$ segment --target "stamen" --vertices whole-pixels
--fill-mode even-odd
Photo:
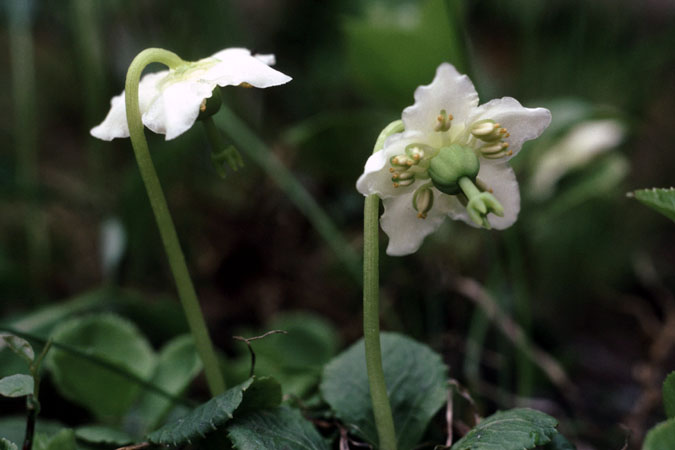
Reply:
[[[405,186],[412,184],[415,180],[415,175],[410,172],[394,172],[391,179],[394,183],[394,187]]]
[[[497,142],[499,143],[487,144],[480,148],[480,151],[484,156],[490,154],[495,154],[502,151],[506,150],[509,146],[508,143],[502,142]]]
[[[430,184],[426,184],[416,190],[413,196],[413,207],[418,213],[417,217],[424,220],[427,216],[427,214],[433,206],[434,197],[433,192],[430,187]]]
[[[451,127],[451,122],[454,118],[452,114],[448,114],[445,109],[442,109],[437,117],[437,122],[434,128],[435,131],[448,131]]]
[[[488,119],[487,120],[479,121],[473,124],[471,128],[471,132],[474,137],[486,142],[493,142],[509,136],[507,129],[500,124]]]
[[[415,162],[415,161],[410,158],[406,155],[398,155],[391,158],[390,162],[392,166],[401,167],[409,167],[416,163]]]
[[[514,153],[510,150],[508,151],[502,151],[497,153],[493,153],[483,154],[483,157],[487,159],[497,159],[508,156],[510,156]]]
[[[410,178],[412,179],[400,179],[397,181],[393,183],[394,188],[397,188],[401,186],[408,186],[414,183],[414,178]]]

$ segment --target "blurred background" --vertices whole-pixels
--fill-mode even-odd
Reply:
[[[278,348],[261,357],[261,369],[287,379],[288,390],[303,396],[313,384],[295,373],[288,360],[314,350],[316,367],[361,336],[360,260],[363,198],[354,188],[379,131],[413,102],[414,88],[431,82],[437,66],[447,60],[472,77],[482,101],[512,95],[526,106],[545,106],[553,112],[553,124],[538,141],[528,143],[514,161],[523,198],[519,221],[503,233],[479,230],[448,220],[413,256],[381,258],[382,322],[385,329],[403,332],[434,347],[449,365],[451,376],[470,389],[484,415],[496,409],[526,404],[557,416],[565,433],[581,448],[621,448],[627,438],[638,444],[649,427],[663,418],[659,389],[666,373],[675,368],[675,224],[625,195],[636,188],[672,186],[675,163],[675,50],[675,3],[670,0],[514,0],[510,1],[410,0],[202,0],[190,4],[177,0],[2,0],[0,38],[0,206],[0,312],[6,323],[23,323],[28,331],[43,335],[68,316],[94,310],[115,311],[132,320],[156,347],[186,329],[158,234],[128,138],[102,143],[88,134],[106,116],[112,96],[121,93],[128,64],[145,47],[164,47],[191,61],[203,58],[221,49],[239,46],[277,55],[277,69],[295,78],[290,84],[266,90],[224,88],[224,108],[214,119],[243,155],[246,167],[222,180],[211,165],[207,138],[199,125],[171,142],[147,132],[152,153],[214,340],[226,356],[227,373],[234,380],[247,370],[246,349],[231,336],[293,326],[308,337],[297,346],[272,336],[289,355],[277,362]],[[47,387],[43,387],[45,418],[70,404]],[[87,416],[73,403],[68,422]],[[22,403],[6,402],[7,409],[22,410]]]

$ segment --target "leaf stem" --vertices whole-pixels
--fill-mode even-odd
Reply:
[[[156,62],[175,68],[186,63],[174,53],[161,49],[151,48],[143,51],[135,57],[128,69],[125,87],[125,96],[127,119],[131,140],[137,162],[152,208],[175,281],[179,297],[197,349],[204,366],[205,375],[212,395],[215,396],[225,391],[225,383],[219,367],[217,358],[197,297],[165,198],[151,158],[144,132],[140,112],[138,87],[142,71],[148,64]]]
[[[379,448],[383,450],[395,450],[397,445],[394,423],[388,396],[381,356],[379,314],[379,197],[374,194],[366,198],[364,208],[364,226],[363,297],[363,324],[366,364],[373,410],[379,441]],[[398,120],[391,123],[380,133],[374,147],[373,154],[382,148],[387,137],[404,130],[402,121]]]

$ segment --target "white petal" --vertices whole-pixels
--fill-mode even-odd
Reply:
[[[237,86],[243,83],[247,83],[255,87],[264,88],[284,84],[290,81],[292,78],[270,67],[267,63],[274,63],[274,55],[260,55],[252,56],[249,50],[241,48],[231,48],[220,51],[211,57],[221,61],[212,67],[204,74],[200,78],[217,84],[222,87],[232,85]]]
[[[500,230],[510,227],[517,219],[520,208],[520,195],[518,183],[514,172],[510,166],[503,162],[496,163],[492,162],[482,161],[478,177],[488,188],[492,190],[492,193],[504,208],[504,216],[500,217],[490,212],[487,217],[492,228]],[[453,210],[449,213],[450,217],[456,220],[461,220],[472,226],[477,227],[469,217],[464,207],[462,207]]]
[[[464,123],[472,109],[478,105],[478,95],[470,79],[465,75],[461,75],[451,64],[443,63],[438,68],[434,79],[431,84],[417,88],[414,95],[415,104],[403,110],[402,117],[406,130],[417,130],[425,132],[433,132],[439,112],[443,109],[454,117],[453,122],[458,123]]]
[[[414,208],[412,203],[413,193],[406,195],[383,199],[383,203],[385,211],[381,218],[381,227],[389,237],[389,241],[386,253],[391,256],[400,256],[413,253],[419,249],[425,237],[437,230],[445,219],[449,211],[455,208],[453,204],[454,197],[443,194],[433,187],[434,201],[433,207],[428,213],[425,219],[418,218],[418,213]]]
[[[269,66],[272,66],[276,64],[276,59],[274,54],[254,54],[253,56],[265,64]]]
[[[95,137],[100,139],[109,141],[115,138],[124,138],[129,137],[129,132],[127,122],[125,98],[124,90],[120,95],[113,97],[111,101],[111,109],[102,123],[91,129],[90,133]],[[169,71],[162,71],[144,75],[139,84],[139,106],[142,117],[146,113],[154,100],[158,97],[159,93],[157,86],[160,81],[165,78]]]
[[[104,120],[98,125],[90,130],[91,135],[99,139],[110,141],[115,138],[122,138],[129,137],[129,133],[126,116],[125,100],[124,93],[123,93],[112,98],[111,103],[111,108]]]
[[[503,159],[505,161],[515,156],[521,148],[525,141],[537,138],[549,125],[551,121],[551,115],[550,111],[544,108],[524,108],[516,99],[509,97],[505,97],[500,99],[495,99],[477,108],[471,115],[468,121],[469,126],[476,121],[486,119],[490,119],[499,123],[508,130],[510,137],[503,140],[509,144],[509,149],[514,153],[511,157]]]
[[[585,165],[598,155],[608,151],[620,144],[624,136],[624,128],[619,121],[610,119],[583,122],[570,130],[558,143],[551,147],[547,151],[537,164],[535,168],[531,184],[532,194],[540,199],[550,196],[556,183],[569,171]]]
[[[154,132],[166,135],[166,140],[171,140],[190,129],[198,117],[200,105],[204,99],[211,97],[215,85],[210,83],[188,80],[173,83],[164,87],[143,116],[143,123]]]
[[[383,149],[370,156],[365,165],[364,172],[359,178],[356,185],[358,191],[365,196],[373,194],[377,194],[382,198],[397,196],[414,191],[423,181],[417,180],[409,186],[401,186],[394,188],[391,178],[389,160],[394,156],[405,153],[405,147],[412,143],[424,143],[424,136],[419,133],[413,132],[398,133],[389,137],[385,142]]]

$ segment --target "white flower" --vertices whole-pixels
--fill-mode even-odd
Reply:
[[[364,195],[377,194],[382,198],[385,210],[380,224],[389,237],[388,255],[403,255],[415,252],[421,245],[425,237],[437,229],[446,217],[462,220],[470,225],[505,229],[515,222],[520,208],[519,188],[513,171],[506,161],[517,154],[524,142],[538,137],[551,122],[551,113],[543,108],[527,109],[513,98],[506,97],[478,106],[478,96],[472,83],[466,75],[460,75],[452,65],[445,63],[438,67],[435,78],[430,85],[419,87],[415,92],[415,104],[405,109],[402,114],[403,132],[392,135],[386,140],[382,149],[371,156],[366,163],[364,172],[357,182],[357,189]]]
[[[541,200],[551,196],[554,191],[556,183],[567,173],[587,164],[599,155],[613,149],[623,141],[625,133],[624,127],[618,120],[604,119],[583,122],[575,126],[558,142],[549,148],[545,155],[540,159],[536,166],[530,187],[532,196]]]
[[[210,98],[215,87],[234,86],[242,85],[264,88],[287,83],[292,78],[268,66],[275,64],[274,55],[252,55],[249,50],[242,48],[229,48],[216,53],[210,57],[175,68],[145,75],[139,83],[139,104],[143,124],[155,133],[166,134],[166,140],[173,139],[191,128],[198,116],[204,100]],[[95,137],[104,140],[130,136],[127,123],[124,92],[111,100],[111,109],[103,122],[89,131]]]

